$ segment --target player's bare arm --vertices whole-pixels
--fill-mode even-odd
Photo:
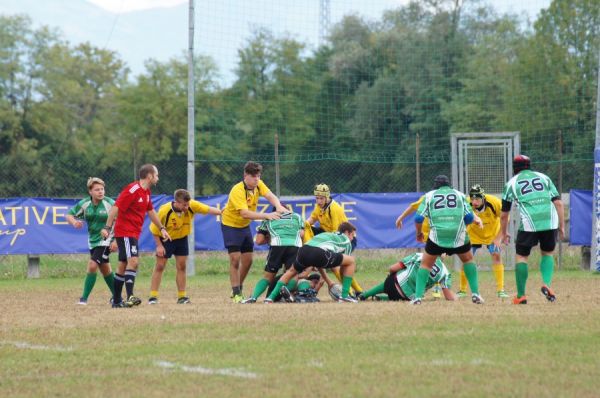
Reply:
[[[109,236],[114,222],[118,214],[119,208],[115,205],[113,205],[110,210],[107,218],[106,225],[101,231],[101,236],[105,239]]]
[[[152,223],[159,228],[160,231],[163,238],[164,239],[168,240],[172,240],[166,229],[166,228],[162,223],[157,214],[155,210],[154,209],[149,211],[148,210],[148,215]]]

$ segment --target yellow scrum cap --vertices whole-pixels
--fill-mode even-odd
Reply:
[[[330,197],[330,189],[327,184],[322,183],[321,184],[317,184],[314,188],[314,195],[317,196],[322,196],[328,198]]]

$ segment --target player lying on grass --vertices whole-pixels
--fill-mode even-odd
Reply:
[[[359,295],[359,300],[365,300],[372,297],[380,300],[401,301],[409,301],[415,298],[417,274],[421,265],[423,253],[415,253],[403,258],[389,268],[389,274],[383,282],[364,292]],[[455,300],[455,296],[451,289],[451,274],[439,257],[432,267],[425,285],[425,291],[430,289],[439,283],[441,287],[442,293],[447,300],[451,301]]]

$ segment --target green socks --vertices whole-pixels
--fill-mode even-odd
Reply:
[[[463,264],[463,268],[466,277],[468,281],[470,289],[472,294],[479,294],[478,286],[478,282],[477,267],[475,263],[471,262]]]
[[[294,291],[295,290],[298,283],[296,278],[292,278],[287,284],[286,286],[290,292]]]
[[[362,293],[363,297],[368,298],[373,296],[384,292],[384,287],[385,283],[380,283],[382,284],[377,285],[370,289]]]
[[[429,270],[425,268],[419,268],[417,272],[416,284],[415,295],[415,299],[421,299],[424,297],[425,289],[429,276],[430,270]]]
[[[542,275],[542,279],[545,285],[550,286],[552,282],[553,273],[554,269],[554,259],[552,255],[543,255],[541,259],[540,270]]]
[[[342,286],[342,293],[341,297],[345,298],[348,297],[349,293],[349,290],[351,286],[353,277],[351,276],[345,276],[343,277]]]
[[[253,292],[252,295],[253,298],[258,299],[262,294],[268,287],[270,283],[269,282],[269,281],[264,278],[263,278],[261,279],[260,279],[255,287]]]
[[[524,296],[525,294],[526,285],[528,277],[528,267],[527,263],[522,262],[516,264],[515,269],[516,282],[517,290],[517,297],[519,298]]]
[[[109,288],[113,296],[114,296],[114,272],[111,272],[111,273],[105,276],[104,277],[105,282]]]
[[[84,283],[84,288],[82,298],[85,300],[87,300],[95,284],[97,276],[97,273],[88,273],[86,276]]]
[[[268,299],[275,300],[275,298],[279,295],[281,288],[281,287],[285,285],[285,284],[280,278],[276,284],[273,290],[269,296],[268,295]]]

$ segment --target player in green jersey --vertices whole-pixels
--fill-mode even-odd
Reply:
[[[415,299],[415,295],[417,276],[422,261],[423,253],[415,253],[403,258],[389,268],[389,273],[384,282],[359,295],[359,300],[365,300],[376,295],[380,299],[395,301],[409,301]],[[441,287],[441,291],[447,300],[452,301],[456,299],[454,293],[450,290],[451,286],[451,274],[440,258],[437,258],[430,272],[425,285],[425,290],[431,289],[438,283]]]
[[[79,201],[74,207],[70,209],[66,217],[68,223],[77,229],[82,228],[84,220],[86,222],[88,231],[88,244],[90,252],[90,260],[88,261],[87,274],[85,279],[83,293],[78,304],[86,305],[90,294],[96,282],[98,268],[99,268],[112,294],[113,293],[114,275],[109,262],[110,244],[112,239],[112,235],[105,239],[101,236],[100,232],[106,224],[108,214],[114,202],[111,198],[105,197],[105,182],[99,178],[89,177],[87,184],[88,191],[90,196]]]
[[[510,210],[513,202],[517,203],[520,216],[520,224],[515,243],[516,255],[516,262],[515,271],[517,290],[517,296],[513,299],[513,304],[527,304],[527,298],[525,293],[528,276],[528,268],[527,261],[532,248],[539,243],[542,255],[540,266],[543,282],[541,291],[549,302],[554,302],[557,298],[551,287],[554,265],[553,252],[555,248],[557,239],[557,233],[560,234],[560,239],[564,239],[564,208],[559,193],[550,178],[544,174],[531,170],[530,158],[524,155],[518,155],[513,160],[513,171],[514,175],[505,185],[502,199],[501,230],[502,242],[507,243],[511,240],[507,230]]]
[[[426,284],[438,257],[445,253],[449,255],[457,254],[463,264],[463,269],[470,285],[472,302],[481,305],[484,301],[479,292],[478,286],[477,267],[473,260],[469,238],[466,232],[466,226],[474,221],[481,227],[482,223],[478,216],[473,213],[463,193],[451,188],[448,176],[440,175],[434,178],[433,190],[426,193],[415,217],[416,239],[422,243],[424,239],[422,229],[423,222],[427,217],[431,226],[420,268],[417,273],[415,292],[415,297],[410,303],[421,304],[424,295]]]
[[[241,301],[242,304],[250,304],[255,303],[260,296],[273,282],[278,271],[283,265],[287,269],[292,266],[298,252],[298,248],[302,246],[302,237],[304,233],[304,223],[301,216],[292,212],[280,213],[280,219],[272,220],[263,220],[259,227],[255,239],[256,244],[260,244],[270,243],[270,247],[264,271],[263,278],[258,281],[251,296]],[[295,278],[290,280],[287,286],[290,291],[294,290],[297,281]]]
[[[293,266],[288,269],[282,276],[269,296],[265,301],[265,303],[273,302],[274,298],[280,293],[287,301],[293,301],[291,294],[285,285],[294,277],[309,267],[313,266],[318,268],[322,276],[325,275],[324,269],[340,266],[342,278],[342,292],[339,302],[356,302],[358,301],[350,296],[349,292],[356,266],[354,258],[351,254],[354,248],[352,242],[356,234],[356,228],[350,222],[342,222],[338,228],[338,232],[325,232],[317,235],[298,250],[298,254]]]

